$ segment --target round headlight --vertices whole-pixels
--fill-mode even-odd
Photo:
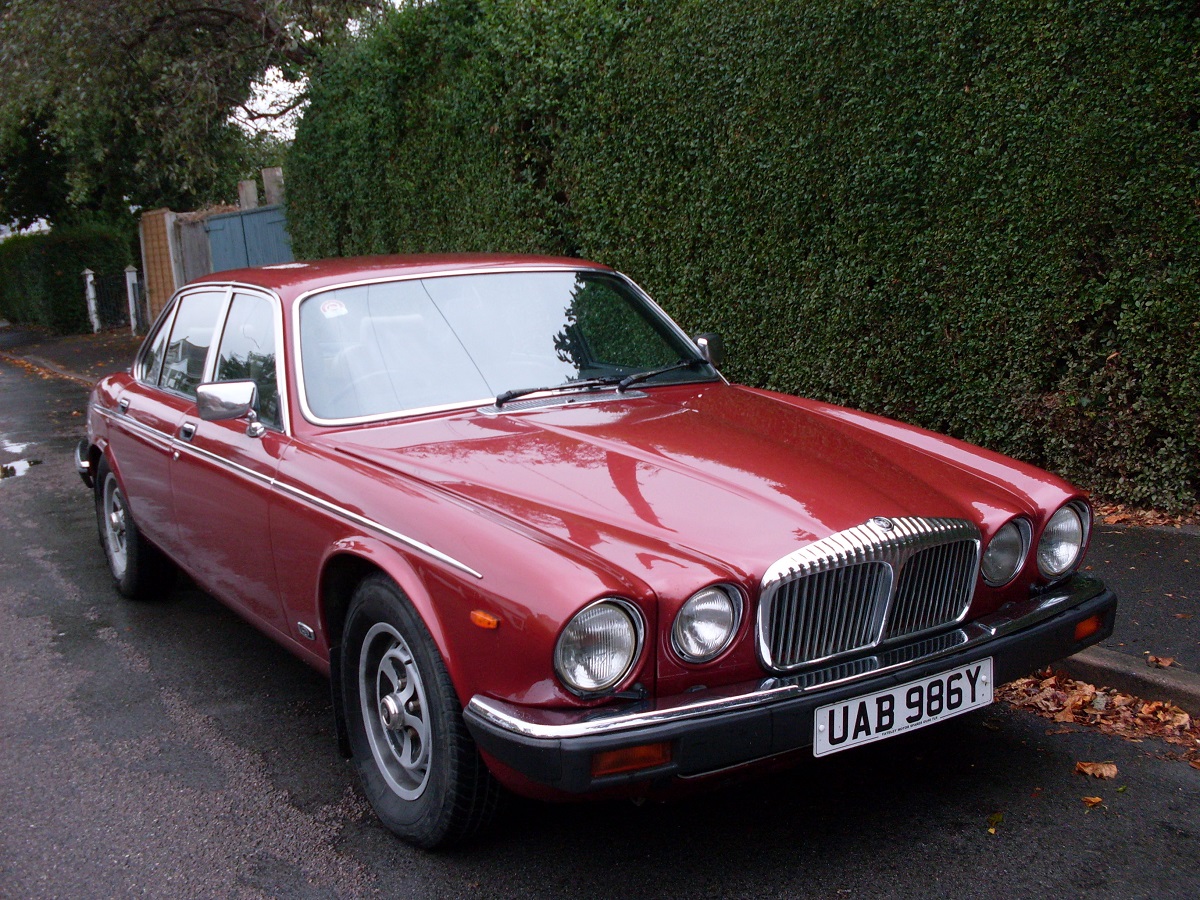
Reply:
[[[1025,561],[1030,539],[1030,527],[1024,519],[1015,519],[1005,524],[992,539],[982,558],[981,569],[985,582],[994,587],[1006,584],[1014,578]]]
[[[1047,578],[1058,578],[1065,574],[1078,563],[1087,532],[1088,523],[1085,519],[1084,511],[1072,503],[1062,507],[1052,515],[1042,534],[1037,551],[1037,561],[1040,572]]]
[[[697,592],[682,607],[676,617],[672,630],[672,645],[678,655],[688,662],[699,663],[709,661],[721,653],[729,644],[740,623],[741,607],[741,595],[736,589],[726,586],[712,586]]]
[[[602,600],[589,605],[572,618],[559,637],[554,656],[554,666],[559,677],[569,689],[578,693],[594,693],[604,691],[619,683],[628,673],[636,660],[640,647],[642,630],[639,617],[627,604],[614,600]]]

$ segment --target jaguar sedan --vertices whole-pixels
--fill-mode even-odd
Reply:
[[[629,279],[604,266],[574,259],[508,256],[345,258],[218,273],[181,288],[156,322],[131,368],[96,385],[75,463],[94,492],[101,543],[119,592],[133,598],[159,597],[174,566],[332,680],[335,735],[381,820],[400,837],[425,848],[462,840],[487,822],[502,788],[541,798],[662,794],[741,772],[849,750],[991,704],[995,686],[1109,636],[1117,600],[1098,580],[1079,572],[1093,518],[1083,493],[1050,474],[961,442],[856,411],[727,382],[717,335],[688,336]]]

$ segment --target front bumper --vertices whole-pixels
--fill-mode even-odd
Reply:
[[[89,488],[93,487],[94,479],[89,455],[90,445],[87,438],[83,438],[78,443],[75,450],[74,457],[76,471],[84,482]]]
[[[873,693],[991,656],[997,685],[1022,676],[1106,638],[1112,633],[1117,599],[1099,580],[1078,574],[1046,592],[948,632],[816,670],[624,706],[568,711],[527,708],[476,695],[464,711],[466,723],[480,749],[535,783],[570,793],[600,790],[635,782],[702,776],[812,746],[814,714],[819,706]],[[592,772],[593,757],[600,753],[662,742],[671,744],[670,761],[652,768],[595,778]],[[1076,625],[1096,615],[1102,627],[1082,640],[1075,640]]]

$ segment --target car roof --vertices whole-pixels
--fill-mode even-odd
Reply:
[[[608,270],[607,266],[575,258],[532,255],[477,253],[463,254],[384,255],[301,261],[216,272],[194,280],[191,284],[217,283],[221,284],[236,283],[261,287],[288,297],[349,282],[461,272],[496,271],[541,268],[573,270],[582,268]]]

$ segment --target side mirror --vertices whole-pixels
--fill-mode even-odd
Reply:
[[[255,382],[247,380],[205,383],[197,387],[197,403],[200,419],[207,421],[216,421],[242,418],[250,413],[256,399],[257,388]]]
[[[693,340],[699,349],[702,356],[708,363],[717,368],[721,367],[725,360],[725,353],[722,338],[716,333],[702,333],[694,336]]]

